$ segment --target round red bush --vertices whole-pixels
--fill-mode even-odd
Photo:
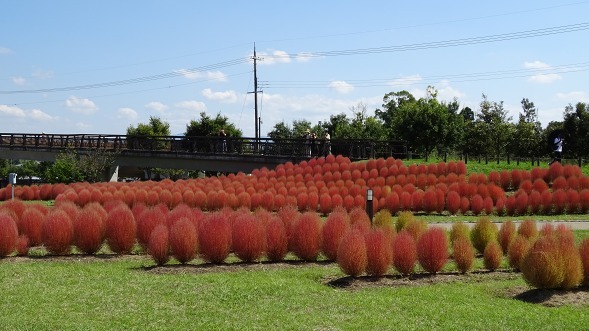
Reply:
[[[245,262],[250,262],[258,260],[263,254],[266,248],[266,237],[264,224],[252,214],[248,213],[239,213],[237,216],[232,229],[232,243],[234,252],[238,258]]]
[[[407,232],[408,231],[403,230],[394,238],[393,243],[393,264],[396,270],[400,273],[405,276],[412,274],[416,264],[417,258],[416,244],[414,239],[412,235]]]
[[[137,228],[135,219],[131,210],[125,205],[112,209],[109,213],[105,223],[106,227],[106,238],[109,248],[114,252],[118,254],[127,254],[131,252],[136,241],[136,236]]]
[[[207,215],[201,223],[198,233],[199,252],[206,261],[213,263],[223,263],[230,253],[231,245],[231,239],[232,232],[230,223],[226,216],[219,212],[218,212]]]
[[[152,232],[148,241],[147,250],[149,255],[150,255],[157,265],[163,265],[168,262],[170,258],[169,253],[169,233],[168,228],[164,224],[160,224],[154,228]]]
[[[74,232],[74,237],[73,244],[82,252],[86,254],[94,254],[99,250],[103,243],[105,232],[105,227],[103,223],[103,220],[100,215],[93,210],[93,208],[84,207],[77,215],[73,222]]]
[[[4,257],[10,255],[16,248],[17,241],[19,236],[18,232],[18,228],[16,222],[10,215],[6,213],[0,212],[0,257]]]
[[[498,242],[494,241],[490,241],[487,245],[483,253],[483,261],[485,268],[491,271],[494,271],[499,268],[503,255],[502,249]]]
[[[27,208],[23,214],[22,213],[21,219],[18,225],[19,227],[19,233],[27,236],[29,240],[29,246],[36,246],[42,244],[42,224],[45,216],[39,209],[33,208]]]
[[[504,254],[507,254],[509,246],[511,242],[515,237],[517,235],[516,230],[516,226],[514,222],[510,221],[506,221],[501,224],[498,234],[497,238],[500,245]]]
[[[458,237],[453,244],[453,258],[457,268],[463,274],[471,270],[473,266],[475,257],[475,252],[471,242],[468,238],[464,237]]]
[[[314,212],[306,212],[295,222],[292,235],[293,244],[294,244],[293,250],[296,256],[302,260],[307,261],[315,261],[320,253],[322,245],[322,222],[320,217]]]
[[[349,230],[343,238],[338,248],[337,259],[338,264],[344,273],[351,276],[356,277],[365,272],[367,264],[367,257],[366,246],[363,234],[358,231]]]
[[[366,273],[372,276],[381,276],[386,274],[392,263],[393,256],[392,247],[392,236],[387,234],[381,229],[372,229],[369,233],[365,235],[366,254],[367,258]]]
[[[266,230],[266,241],[267,249],[266,254],[268,259],[275,262],[282,261],[288,252],[288,241],[287,234],[283,221],[277,216],[273,216],[267,225]]]
[[[508,256],[509,264],[514,270],[518,271],[521,269],[521,265],[522,261],[528,250],[530,246],[530,243],[528,239],[522,236],[517,235],[510,243],[508,249]]]
[[[169,230],[169,243],[171,254],[178,262],[184,264],[194,259],[197,254],[198,240],[197,231],[194,224],[194,221],[187,217],[182,217],[175,221]]]
[[[350,219],[346,212],[332,212],[327,218],[322,228],[322,253],[330,260],[336,261],[339,245],[344,235],[346,234],[350,227]]]
[[[74,234],[72,221],[65,211],[58,209],[53,209],[44,219],[42,226],[42,241],[47,250],[52,254],[64,254],[69,253],[70,247],[72,243]]]
[[[436,227],[431,227],[424,232],[419,238],[416,245],[418,261],[425,271],[435,274],[440,271],[447,261],[448,257],[448,242],[446,234],[442,228]]]

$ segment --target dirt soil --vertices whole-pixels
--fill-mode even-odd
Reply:
[[[521,278],[521,274],[506,270],[500,270],[495,272],[477,271],[465,274],[460,274],[455,272],[441,273],[434,275],[420,273],[407,277],[399,275],[386,275],[382,277],[361,276],[357,277],[327,277],[322,280],[325,285],[335,288],[352,291],[357,291],[367,288],[410,287],[459,282],[468,283],[478,283],[496,280],[509,280]],[[280,263],[269,262],[247,263],[240,262],[221,264],[202,263],[198,264],[151,266],[144,266],[137,269],[151,274],[193,274],[216,273],[246,271],[258,271],[314,267],[325,268],[333,268],[333,262],[319,262],[285,261]],[[571,290],[537,289],[526,286],[516,286],[504,289],[499,289],[494,293],[497,296],[550,307],[570,306],[579,307],[589,307],[589,287],[582,287]],[[130,255],[120,256],[109,254],[91,256],[81,255],[27,257],[11,257],[3,259],[0,262],[9,263],[18,263],[30,261],[91,262],[101,261],[106,262],[118,259],[141,261],[148,261],[144,255]]]

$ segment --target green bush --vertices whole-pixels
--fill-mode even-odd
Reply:
[[[479,253],[483,254],[486,247],[489,242],[497,240],[498,230],[497,225],[491,222],[490,218],[486,217],[481,217],[476,223],[473,228],[471,232],[471,240],[475,248]]]

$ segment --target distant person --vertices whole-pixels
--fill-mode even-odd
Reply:
[[[552,161],[548,164],[551,164],[555,162],[561,162],[562,155],[563,149],[564,138],[563,138],[562,134],[559,134],[554,140],[554,157]]]
[[[317,150],[317,136],[315,132],[312,132],[310,138],[311,152],[311,156],[316,156],[318,151]]]
[[[307,129],[305,132],[304,136],[305,140],[305,155],[307,156],[311,156],[311,134],[310,129]]]
[[[227,143],[226,139],[227,135],[224,129],[221,129],[219,133],[221,148],[220,148],[222,152],[226,152],[227,150]]]
[[[327,130],[324,132],[323,143],[323,152],[324,156],[331,154],[331,150],[330,135]]]

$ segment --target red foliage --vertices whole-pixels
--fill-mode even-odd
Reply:
[[[567,197],[567,195],[565,191],[561,189],[554,191],[552,195],[552,201],[554,209],[555,214],[560,214],[564,213],[566,208],[568,204]]]
[[[460,210],[460,206],[461,198],[458,192],[454,191],[449,191],[446,197],[446,202],[447,210],[452,214],[456,214]]]
[[[584,280],[583,283],[585,286],[589,285],[589,238],[585,238],[581,243],[579,247],[579,252],[583,267]]]
[[[365,240],[363,234],[358,231],[351,230],[347,232],[338,248],[337,259],[338,264],[344,273],[351,276],[356,277],[365,272],[367,265],[367,256]]]
[[[417,253],[415,240],[414,240],[412,235],[407,232],[408,231],[403,230],[396,236],[393,242],[393,264],[396,270],[401,274],[406,276],[412,274],[417,260]]]
[[[453,244],[453,258],[457,268],[463,274],[471,270],[473,266],[475,257],[475,252],[471,242],[465,237],[458,237]]]
[[[180,263],[184,264],[194,259],[197,255],[198,239],[197,232],[194,221],[187,217],[182,217],[177,219],[170,228],[169,235],[169,245],[172,256]]]
[[[485,268],[491,271],[494,271],[499,268],[503,256],[503,252],[501,246],[495,241],[490,241],[487,245],[483,253],[483,260]]]
[[[573,189],[570,189],[566,191],[567,197],[567,207],[566,209],[568,214],[577,213],[580,209],[580,197],[579,192]],[[574,177],[569,177],[572,178]]]
[[[281,219],[277,216],[271,218],[266,228],[266,241],[267,249],[266,253],[267,257],[270,261],[282,261],[288,252],[288,242],[287,233],[284,224]]]
[[[45,216],[39,209],[33,208],[27,208],[23,214],[22,213],[21,219],[18,225],[20,234],[25,235],[29,238],[29,242],[30,246],[36,246],[42,244],[42,238],[41,234],[42,224]]]
[[[514,270],[518,271],[521,269],[521,265],[522,261],[528,250],[530,246],[530,242],[527,238],[518,235],[513,239],[509,245],[508,250],[508,256],[509,264]]]
[[[465,214],[470,208],[470,201],[467,196],[462,196],[460,202],[460,210],[462,214]]]
[[[583,189],[579,194],[579,198],[580,212],[583,213],[587,213],[589,210],[589,189]]]
[[[93,254],[99,250],[103,243],[105,232],[105,227],[100,214],[96,213],[93,208],[84,207],[77,215],[73,222],[74,234],[73,244],[82,252],[88,254]]]
[[[516,230],[516,226],[514,222],[510,221],[507,221],[502,223],[500,228],[498,234],[497,238],[500,245],[504,254],[507,254],[509,246],[511,242],[515,237],[517,235]]]
[[[381,276],[386,274],[392,263],[393,256],[392,247],[392,242],[393,236],[389,234],[388,236],[383,229],[374,229],[365,235],[365,239],[367,262],[366,271],[368,275],[375,276]]]
[[[564,169],[561,163],[559,162],[555,162],[551,164],[548,171],[548,176],[550,180],[553,180],[560,176],[563,176],[564,170]]]
[[[166,216],[160,208],[153,207],[143,212],[137,219],[137,239],[140,245],[147,249],[151,234],[157,225],[166,225]]]
[[[160,224],[154,228],[152,232],[148,241],[147,249],[148,253],[153,259],[157,265],[163,265],[168,262],[170,258],[169,253],[169,233],[168,229],[164,224]]]
[[[322,253],[330,260],[337,261],[337,254],[339,245],[343,237],[350,228],[350,219],[346,212],[332,212],[327,218],[322,228]]]
[[[64,254],[68,253],[73,239],[73,226],[72,221],[65,211],[58,209],[53,209],[44,219],[42,226],[42,240],[44,245],[49,252],[53,254]]]
[[[105,223],[106,227],[106,238],[109,248],[114,252],[118,254],[126,254],[130,252],[135,244],[137,228],[135,219],[131,210],[125,205],[124,205],[110,211]]]
[[[425,271],[435,274],[440,271],[447,261],[448,259],[448,242],[446,234],[442,228],[436,227],[431,227],[424,232],[419,238],[416,245],[418,261]]]
[[[555,191],[560,189],[564,190],[568,189],[568,185],[566,177],[560,176],[556,178],[555,178],[552,183],[552,190]]]
[[[507,170],[502,170],[500,173],[500,183],[499,183],[502,189],[506,191],[511,187],[511,173]]]
[[[16,217],[15,222],[19,222],[23,213],[24,213],[27,208],[27,206],[24,202],[20,200],[15,198],[14,200],[10,200],[6,201],[1,205],[0,206],[0,211],[5,210],[13,212]]]
[[[198,233],[199,251],[205,260],[212,263],[223,263],[229,254],[231,246],[231,225],[228,219],[221,212],[216,212],[205,217],[200,226]]]
[[[10,255],[16,248],[17,241],[19,236],[18,232],[18,228],[16,223],[14,219],[10,215],[6,213],[0,212],[0,257],[4,257]]]
[[[480,195],[476,194],[471,199],[470,204],[470,208],[474,215],[479,215],[482,211],[484,207],[484,201],[482,197]]]
[[[436,193],[435,191],[430,189],[424,192],[422,201],[423,203],[423,209],[426,213],[430,213],[434,212],[438,210]]]
[[[517,208],[516,205],[517,201],[515,196],[510,196],[506,198],[505,203],[505,207],[506,213],[508,216],[512,216],[516,215]]]
[[[249,213],[239,213],[237,216],[232,229],[232,243],[234,252],[238,258],[245,262],[250,262],[258,260],[262,255],[266,248],[266,240],[265,227],[263,223],[253,215]]]
[[[293,246],[294,244],[293,251],[297,257],[305,261],[315,261],[320,253],[322,245],[322,222],[320,217],[314,212],[306,212],[295,222],[292,234]]]
[[[26,235],[22,235],[20,236],[19,236],[16,242],[16,247],[17,255],[20,256],[25,256],[28,254],[30,246],[28,237]]]

